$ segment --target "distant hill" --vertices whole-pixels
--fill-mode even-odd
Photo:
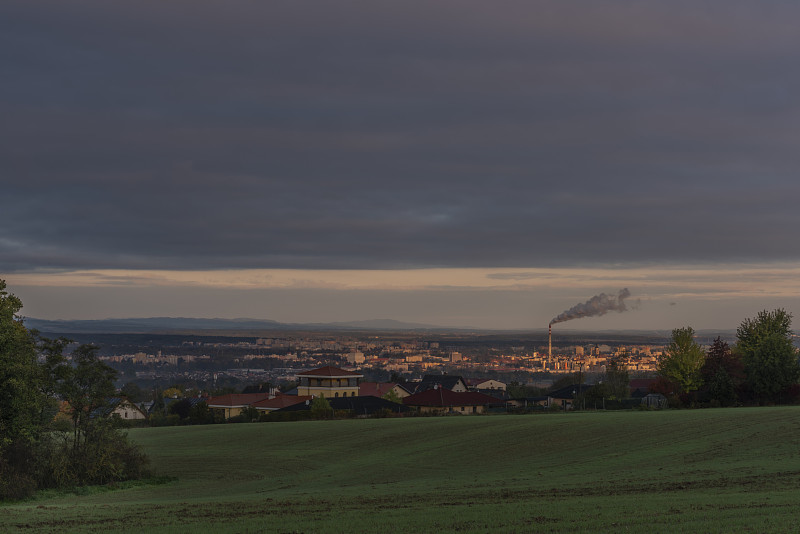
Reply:
[[[236,336],[261,336],[267,332],[292,331],[359,331],[392,332],[463,333],[504,336],[547,336],[547,329],[518,330],[513,328],[508,330],[464,327],[444,327],[420,323],[413,323],[387,319],[323,323],[283,323],[271,320],[244,318],[229,319],[213,318],[152,317],[140,318],[85,320],[45,320],[33,318],[25,318],[25,325],[47,334],[186,334]],[[618,343],[665,343],[669,341],[670,330],[622,330],[586,331],[560,328],[553,336],[554,344]],[[728,342],[735,342],[735,331],[702,330],[697,332],[697,339],[702,344],[709,344],[718,335]]]
[[[154,317],[148,318],[106,319],[94,320],[46,320],[31,318],[25,319],[25,325],[43,332],[54,333],[145,333],[190,332],[202,331],[249,332],[265,330],[437,330],[442,328],[436,326],[385,319],[346,322],[324,323],[281,323],[277,321],[245,318],[227,319],[215,318],[211,319],[191,318]]]

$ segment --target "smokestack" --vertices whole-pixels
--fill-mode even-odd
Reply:
[[[552,324],[549,325],[548,344],[548,360],[552,360]]]

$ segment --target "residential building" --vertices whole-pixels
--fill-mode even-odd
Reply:
[[[328,398],[347,397],[359,395],[359,383],[363,375],[358,373],[329,366],[297,373],[298,383],[297,391],[299,396],[319,396]]]

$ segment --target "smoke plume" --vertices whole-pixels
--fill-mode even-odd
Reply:
[[[550,321],[550,325],[584,317],[599,316],[603,315],[611,311],[623,312],[627,310],[624,300],[630,296],[630,292],[627,288],[623,288],[616,297],[602,293],[593,297],[584,303],[578,304],[560,314]]]

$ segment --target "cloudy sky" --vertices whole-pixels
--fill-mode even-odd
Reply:
[[[162,1],[8,0],[0,4],[0,273],[23,302],[25,316],[51,319],[154,316],[249,317],[289,321],[333,321],[385,318],[437,324],[499,328],[543,328],[558,313],[599,293],[629,288],[638,309],[569,323],[575,328],[731,328],[764,308],[783,307],[800,314],[800,39],[798,2],[676,1],[345,2]]]

